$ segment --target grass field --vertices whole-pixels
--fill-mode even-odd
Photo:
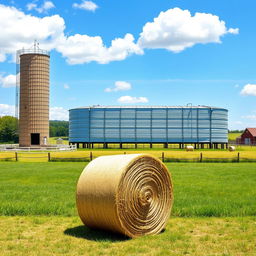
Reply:
[[[239,151],[241,161],[243,161],[243,158],[254,159],[256,160],[256,147],[248,146],[239,146],[235,152],[230,152],[227,150],[211,150],[207,149],[203,150],[196,150],[193,152],[186,152],[185,150],[169,149],[121,149],[79,149],[78,151],[70,152],[50,152],[52,158],[56,157],[59,158],[90,158],[90,152],[92,152],[93,158],[104,155],[108,155],[130,153],[128,154],[137,153],[149,153],[154,156],[158,158],[162,158],[162,153],[163,151],[166,158],[199,158],[201,153],[203,153],[203,158],[237,158]],[[42,153],[26,153],[18,153],[18,160],[22,162],[48,162],[48,152]],[[0,152],[0,161],[10,157],[13,158],[8,161],[15,161],[15,152]]]
[[[106,232],[91,230],[83,226],[77,216],[75,204],[75,187],[78,178],[86,163],[40,163],[0,162],[0,255],[153,255],[189,255],[208,256],[215,255],[230,256],[236,255],[251,256],[255,255],[256,233],[256,163],[192,163],[188,164],[180,163],[173,163],[167,164],[173,178],[175,200],[171,218],[168,223],[166,231],[156,236],[149,236],[130,240],[120,236]]]
[[[198,163],[188,164],[166,164],[171,172],[174,184],[175,202],[173,209],[173,216],[197,217],[202,216],[256,216],[256,164],[249,163],[217,164]],[[53,215],[72,216],[76,215],[75,202],[75,186],[78,178],[85,165],[84,163],[0,163],[0,215]]]
[[[241,136],[241,133],[229,133],[228,136],[228,140],[230,140],[235,141],[237,137]]]
[[[81,225],[80,220],[76,217],[52,217],[38,216],[24,217],[17,216],[13,217],[0,217],[0,241],[1,255],[8,256],[22,256],[26,255],[33,256],[47,256],[58,255],[79,256],[83,255],[88,256],[102,255],[103,256],[122,256],[126,255],[131,256],[179,256],[183,255],[202,256],[255,256],[256,230],[256,217],[230,218],[171,218],[167,224],[166,231],[156,236],[148,236],[130,240],[130,239],[107,232],[91,230]]]

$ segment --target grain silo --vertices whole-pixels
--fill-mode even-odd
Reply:
[[[22,49],[17,52],[17,63],[19,66],[19,95],[19,144],[21,147],[40,146],[47,145],[47,141],[49,137],[49,62],[50,56],[47,51],[39,49],[37,42],[32,49]]]

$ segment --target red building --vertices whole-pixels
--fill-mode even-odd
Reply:
[[[256,128],[246,128],[244,132],[243,132],[241,136],[236,139],[237,144],[254,145],[256,145]]]

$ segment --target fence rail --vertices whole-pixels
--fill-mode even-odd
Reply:
[[[91,152],[81,157],[61,157],[53,156],[54,153],[48,152],[12,152],[15,154],[11,156],[2,157],[0,153],[0,161],[20,161],[28,159],[32,159],[39,160],[44,159],[45,161],[52,162],[89,162],[99,156],[99,154],[95,155]],[[176,157],[166,156],[164,151],[157,157],[165,163],[172,162],[205,162],[203,163],[212,162],[218,163],[241,162],[256,162],[256,157],[254,158],[241,157],[239,151],[235,157],[212,157],[206,156],[205,157],[203,153],[200,153],[198,157],[193,157],[189,158],[185,157]],[[123,152],[124,155],[127,152]]]
[[[1,144],[0,147],[0,152],[21,152],[23,153],[39,151],[41,152],[50,151],[57,151],[55,152],[64,151],[75,151],[77,150],[77,146],[75,145],[66,145],[62,144],[56,145],[49,145],[45,147],[19,147],[19,145],[17,144]]]

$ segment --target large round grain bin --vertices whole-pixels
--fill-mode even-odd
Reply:
[[[32,49],[22,50],[18,51],[18,56],[20,67],[20,101],[19,110],[19,145],[25,147],[46,145],[45,143],[49,137],[49,61],[50,57],[48,52],[40,49],[37,46]]]

